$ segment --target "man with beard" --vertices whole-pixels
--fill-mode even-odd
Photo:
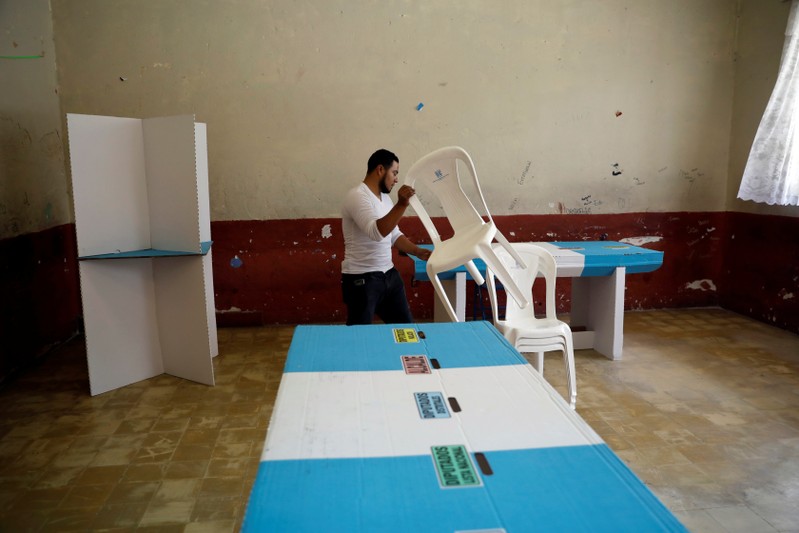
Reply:
[[[399,167],[398,157],[388,150],[380,149],[369,158],[366,175],[362,183],[347,193],[342,208],[342,226],[345,244],[345,255],[342,264],[342,288],[343,300],[347,307],[347,325],[371,324],[375,314],[388,324],[413,322],[401,277],[392,262],[392,246],[405,253],[427,260],[431,252],[414,244],[399,230],[398,223],[406,211],[410,199],[415,193],[414,189],[406,185],[399,187],[397,205],[393,204],[389,194],[398,181]]]

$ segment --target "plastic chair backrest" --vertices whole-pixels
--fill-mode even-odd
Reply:
[[[415,188],[421,184],[438,198],[456,236],[462,229],[485,223],[483,219],[464,191],[461,185],[458,161],[465,166],[472,179],[484,211],[489,220],[492,220],[480,187],[474,165],[470,157],[463,148],[453,146],[439,149],[425,156],[412,165],[406,175],[405,184]],[[414,197],[411,201],[412,206],[430,235],[434,240],[441,240],[437,230],[419,201]]]
[[[532,243],[512,243],[513,247],[525,262],[527,268],[520,268],[507,251],[499,247],[494,247],[497,255],[509,271],[512,277],[522,291],[531,297],[536,277],[543,277],[546,285],[545,296],[545,309],[547,318],[556,318],[555,305],[555,287],[557,268],[555,260],[549,251]],[[534,315],[534,304],[524,308],[520,308],[513,298],[507,297],[504,322],[511,322]],[[490,269],[486,274],[493,316],[497,317],[498,305],[494,277]]]

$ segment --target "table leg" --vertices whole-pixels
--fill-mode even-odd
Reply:
[[[592,348],[610,359],[616,360],[622,358],[625,267],[619,267],[609,276],[585,277],[572,277],[571,325],[573,329],[574,347],[578,349]],[[586,331],[579,331],[584,327]]]
[[[455,311],[457,317],[460,322],[465,322],[466,294],[466,272],[456,272],[454,280],[442,280],[442,284],[447,295]],[[448,314],[437,293],[434,293],[434,322],[450,322]]]

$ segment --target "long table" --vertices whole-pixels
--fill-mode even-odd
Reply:
[[[283,531],[411,532],[522,531],[686,531],[678,521],[543,378],[487,321],[478,322],[356,326],[298,326],[290,347],[260,463],[242,526],[244,532]]]
[[[592,348],[610,359],[622,358],[623,339],[624,283],[626,274],[650,272],[659,268],[663,261],[663,252],[614,241],[563,241],[559,242],[539,242],[535,243],[549,250],[556,260],[558,277],[568,277],[572,279],[572,296],[570,317],[575,349],[585,349]],[[464,266],[438,275],[459,320],[465,321],[466,293],[466,281],[471,279]],[[414,257],[414,281],[429,281],[424,260]],[[435,298],[434,317],[435,321],[448,321],[449,317],[436,294]],[[485,266],[482,261],[476,259],[475,264],[481,272],[485,272]],[[425,245],[429,250],[433,246]]]

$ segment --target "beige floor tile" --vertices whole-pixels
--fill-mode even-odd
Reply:
[[[152,482],[124,482],[116,485],[108,497],[108,504],[112,505],[132,503],[148,503],[152,497],[154,493],[158,490],[160,483]]]
[[[168,479],[204,478],[210,460],[195,460],[193,461],[173,461],[168,463],[164,477]]]
[[[211,459],[207,472],[209,477],[240,477],[246,474],[248,464],[249,465],[253,462],[248,458],[240,458],[236,459]]]
[[[54,488],[68,486],[74,484],[84,470],[82,467],[62,468],[58,468],[50,467],[42,472],[41,476],[39,476],[33,488],[41,489],[46,488]]]
[[[170,463],[145,463],[141,464],[130,464],[126,470],[123,476],[119,481],[130,482],[156,482],[160,481],[164,478]]]
[[[212,457],[214,445],[212,444],[181,444],[176,448],[172,458],[175,461],[193,461],[208,460]]]
[[[192,522],[186,525],[183,533],[235,533],[236,529],[236,520],[215,520],[217,521],[201,522]]]
[[[202,480],[199,496],[201,498],[215,498],[220,499],[237,498],[241,497],[244,482],[242,478],[223,478],[206,478]]]
[[[218,499],[207,498],[203,499],[198,499],[191,517],[191,521],[217,521],[234,520],[240,515],[242,508],[245,504],[241,500],[235,499]]]
[[[195,499],[198,493],[200,485],[200,479],[196,478],[192,479],[171,479],[163,480],[158,490],[153,497],[152,503],[161,503],[169,501],[186,501]]]
[[[82,485],[74,486],[60,503],[59,509],[88,508],[96,508],[97,510],[104,505],[115,486],[114,482],[106,484]]]
[[[113,466],[97,466],[85,468],[74,484],[77,486],[86,485],[113,484],[117,483],[124,474],[128,465],[115,465]]]
[[[682,523],[687,528],[693,533],[728,533],[728,530],[713,518],[706,510],[700,509],[693,509],[691,510],[678,511],[674,514]]]
[[[89,507],[60,508],[50,513],[46,523],[40,531],[42,532],[91,531],[91,527],[100,509],[99,505]]]
[[[184,501],[176,501],[154,502],[150,504],[140,521],[140,526],[155,526],[175,524],[188,524],[195,502],[194,500],[186,500]]]
[[[131,503],[108,505],[103,506],[98,512],[92,524],[92,530],[114,529],[116,528],[133,529],[138,525],[147,508],[147,503],[140,503]]]
[[[730,533],[774,533],[776,530],[769,524],[751,510],[745,506],[738,506],[734,507],[728,507],[708,509],[707,513]]]

